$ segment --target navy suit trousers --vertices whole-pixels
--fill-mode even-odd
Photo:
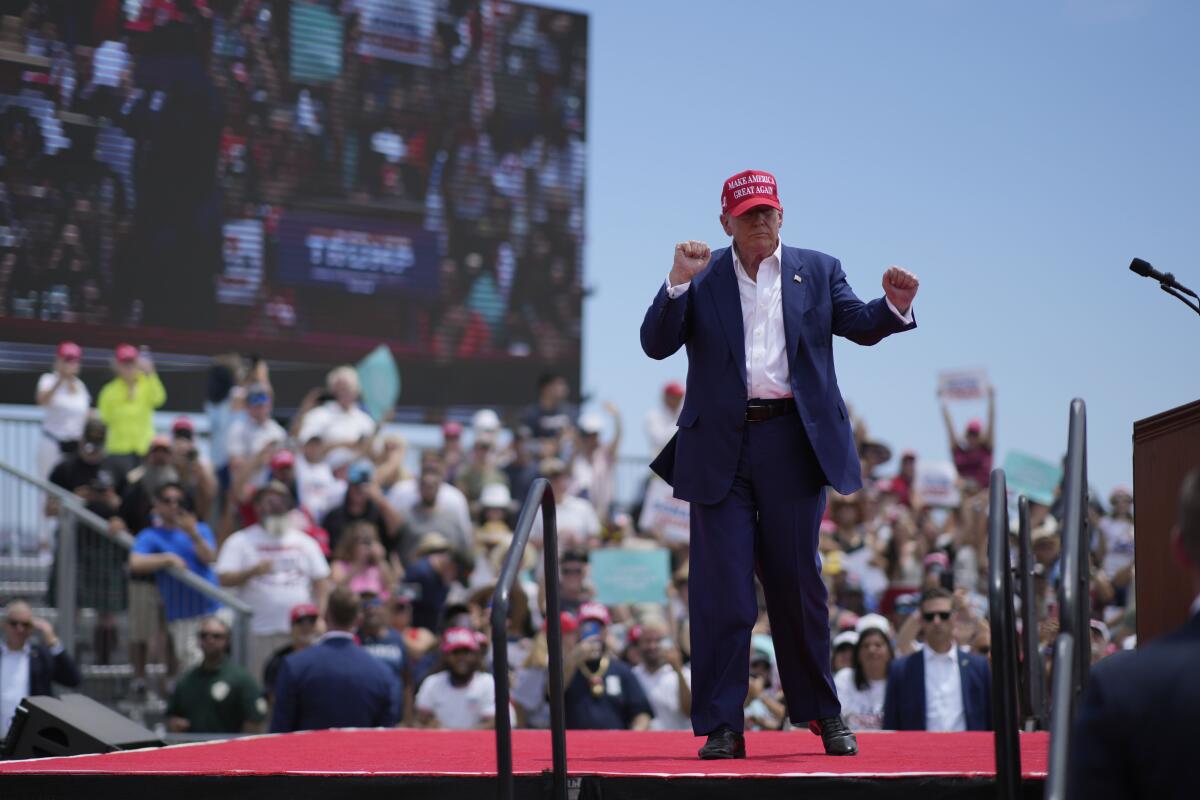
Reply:
[[[790,719],[796,725],[841,714],[831,674],[827,598],[818,551],[819,525],[824,509],[826,480],[798,415],[794,413],[759,422],[745,422],[734,483],[726,497],[712,505],[692,503],[689,578],[693,686],[692,721],[695,734],[706,735],[723,725],[741,732],[744,728],[743,705],[748,691],[751,630],[758,612],[753,576],[757,574],[763,586],[776,652],[776,659]]]

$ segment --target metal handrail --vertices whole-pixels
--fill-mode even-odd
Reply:
[[[1072,727],[1074,722],[1076,704],[1074,700],[1072,666],[1076,660],[1073,634],[1063,631],[1056,639],[1053,665],[1053,706],[1050,723],[1050,739],[1047,777],[1044,796],[1045,800],[1066,800]]]
[[[1,461],[0,470],[31,486],[35,487],[58,501],[60,513],[66,523],[67,539],[72,539],[74,532],[73,525],[77,522],[126,550],[132,550],[135,538],[126,531],[111,531],[106,521],[85,507],[77,495]],[[213,585],[186,569],[169,566],[164,570],[185,586],[207,597],[228,606],[237,613],[248,619],[253,613],[252,608],[239,598],[218,586]],[[249,624],[240,626],[232,643],[235,659],[241,664],[249,644],[246,640]],[[68,586],[74,586],[73,576],[61,575],[68,578]],[[64,642],[72,641],[73,637],[62,635]],[[64,559],[60,559],[60,566],[67,563]],[[59,633],[70,634],[64,630]]]
[[[1090,614],[1088,588],[1088,546],[1086,447],[1086,409],[1083,400],[1076,398],[1070,404],[1068,445],[1063,492],[1064,508],[1063,512],[1061,570],[1058,590],[1060,631],[1071,633],[1076,646],[1074,661],[1070,668],[1071,680],[1070,684],[1071,708],[1076,707],[1082,693],[1090,666],[1090,651],[1082,645],[1091,639],[1088,629]]]
[[[1021,637],[1022,664],[1021,681],[1022,716],[1029,730],[1044,730],[1047,724],[1045,674],[1041,655],[1038,622],[1038,605],[1035,595],[1035,562],[1032,555],[1029,499],[1022,494],[1018,499],[1018,572],[1022,602],[1021,613],[1022,624]]]
[[[509,677],[507,647],[509,596],[518,573],[538,509],[542,512],[543,545],[547,604],[546,623],[549,657],[549,690],[553,771],[552,778],[553,797],[563,800],[567,797],[566,747],[558,556],[555,500],[548,480],[538,477],[530,488],[516,526],[512,543],[507,554],[493,594],[491,615],[493,668],[495,691],[495,721],[498,783],[497,796],[503,800],[511,800],[514,795],[512,767],[512,736],[509,715]]]
[[[997,796],[1003,800],[1017,800],[1021,783],[1021,764],[1018,737],[1018,710],[1017,645],[1013,607],[1014,601],[1008,541],[1008,518],[1006,476],[1002,468],[991,472],[988,523],[989,591],[989,614],[992,642],[992,668],[991,697],[993,715]]]

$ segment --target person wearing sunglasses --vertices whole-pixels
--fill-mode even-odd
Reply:
[[[992,729],[990,668],[987,658],[960,650],[954,638],[953,625],[953,594],[941,586],[924,591],[919,608],[923,646],[915,653],[893,661],[889,669],[884,704],[883,728],[890,730],[918,730],[941,731],[985,730]]]
[[[172,693],[166,709],[168,730],[175,732],[200,733],[258,733],[265,728],[267,704],[256,681],[249,673],[230,658],[230,626],[218,616],[203,619],[195,636],[202,655],[201,662],[182,676]]]
[[[13,599],[6,607],[0,632],[0,741],[6,736],[17,707],[23,698],[34,695],[53,695],[52,682],[67,687],[77,687],[81,681],[80,673],[47,621],[34,616],[28,602]],[[40,635],[42,642],[32,641],[32,635],[36,629]]]

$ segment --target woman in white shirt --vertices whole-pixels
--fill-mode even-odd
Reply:
[[[842,708],[842,715],[848,727],[853,731],[882,729],[888,667],[894,655],[887,621],[881,616],[872,614],[864,616],[856,627],[860,636],[854,650],[853,665],[838,671],[834,677],[835,688]]]
[[[78,377],[82,353],[81,348],[73,342],[65,341],[58,346],[53,371],[42,375],[37,384],[36,403],[44,409],[42,432],[37,455],[38,476],[46,480],[54,466],[61,460],[64,454],[72,452],[81,438],[91,400],[90,392]]]

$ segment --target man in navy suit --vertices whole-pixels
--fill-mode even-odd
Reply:
[[[990,668],[986,658],[960,651],[953,635],[953,594],[941,587],[928,590],[923,594],[920,606],[925,645],[918,652],[894,661],[890,666],[885,697],[883,729],[894,730],[962,731],[967,730],[990,730],[992,726]]]
[[[1189,574],[1194,598],[1188,621],[1178,629],[1133,651],[1119,652],[1096,663],[1090,671],[1072,742],[1068,797],[1104,800],[1111,798],[1200,798],[1200,773],[1190,765],[1195,755],[1196,728],[1200,715],[1200,682],[1196,678],[1200,662],[1200,470],[1194,470],[1185,478],[1181,494],[1178,523],[1172,534],[1172,553]]]
[[[344,727],[394,727],[399,721],[401,706],[400,687],[394,675],[377,659],[357,644],[353,634],[359,620],[360,610],[358,596],[346,586],[336,588],[330,595],[326,613],[327,633],[314,645],[284,658],[276,680],[275,703],[270,726],[272,733]]]
[[[28,603],[22,600],[13,600],[6,606],[0,638],[0,742],[5,737],[16,709],[22,699],[29,696],[53,694],[52,681],[70,687],[78,687],[82,678],[75,664],[58,639],[51,625],[45,620],[34,617]],[[31,641],[31,635],[35,629],[41,634],[42,642]]]
[[[866,346],[915,325],[910,311],[918,279],[895,266],[884,273],[885,298],[864,304],[851,290],[838,260],[819,252],[782,246],[779,233],[784,218],[776,181],[769,173],[750,170],[731,177],[723,184],[721,223],[733,246],[714,252],[696,240],[677,244],[671,272],[647,312],[640,331],[643,350],[659,360],[686,346],[689,361],[687,388],[676,434],[651,465],[673,487],[675,496],[691,503],[690,582],[695,589],[690,593],[693,687],[692,723],[695,734],[708,736],[701,758],[745,757],[743,704],[748,688],[750,634],[758,613],[752,576],[757,573],[765,592],[790,719],[821,734],[827,754],[855,754],[858,744],[843,724],[830,670],[828,615],[817,545],[827,483],[845,495],[861,488],[861,470],[833,365],[832,340],[834,333]]]

